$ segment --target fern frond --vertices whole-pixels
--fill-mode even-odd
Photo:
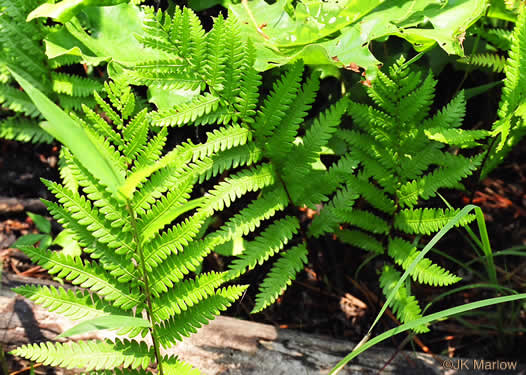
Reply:
[[[299,222],[297,218],[289,216],[269,225],[256,239],[245,244],[245,251],[239,258],[234,260],[229,267],[229,275],[232,279],[237,277],[248,269],[253,269],[257,264],[261,264],[283,248],[299,229]]]
[[[446,144],[463,148],[470,148],[482,145],[476,141],[490,136],[490,132],[485,130],[473,130],[469,131],[457,129],[449,129],[431,128],[424,131],[426,135],[430,139],[436,141]]]
[[[277,164],[282,163],[291,150],[299,128],[316,97],[316,93],[319,88],[319,75],[315,74],[309,78],[303,86],[298,94],[293,100],[280,123],[269,138],[266,145],[267,149],[267,153],[271,159],[275,160]]]
[[[341,190],[337,191],[331,201],[325,205],[318,216],[315,216],[309,229],[309,233],[311,236],[318,237],[325,233],[334,232],[338,227],[339,223],[345,220],[348,213],[352,211],[352,207],[355,200],[359,198],[359,196],[353,188],[352,190],[348,185]]]
[[[383,219],[377,216],[370,212],[362,210],[356,209],[352,209],[345,213],[342,217],[342,222],[347,223],[372,233],[379,234],[387,234],[389,231],[389,226],[387,222]]]
[[[58,277],[85,288],[88,288],[102,296],[107,300],[112,302],[114,306],[119,307],[125,311],[142,304],[143,297],[136,286],[132,284],[131,285],[119,284],[101,267],[87,261],[83,261],[79,258],[66,256],[60,253],[29,246],[24,246],[21,250],[25,253],[36,263]]]
[[[487,29],[476,29],[476,33],[488,42],[499,49],[504,51],[508,51],[511,47],[512,39],[512,33],[510,30],[499,28],[491,28]]]
[[[232,148],[216,154],[210,157],[205,158],[200,161],[196,161],[196,166],[191,169],[199,176],[199,183],[221,174],[227,170],[244,166],[250,166],[260,161],[263,156],[263,151],[257,147],[253,141],[242,146]]]
[[[482,178],[500,163],[509,152],[514,145],[518,143],[525,133],[526,116],[524,115],[526,87],[526,82],[524,72],[524,68],[526,57],[526,11],[523,6],[519,13],[517,21],[511,37],[512,42],[511,47],[504,71],[506,76],[503,87],[498,112],[498,120],[494,123],[492,128],[494,136],[500,136],[499,143],[488,155],[488,161],[484,167],[481,176]]]
[[[450,209],[428,208],[419,208],[415,209],[405,209],[398,212],[394,217],[394,227],[397,229],[410,234],[421,234],[428,235],[437,232],[449,222],[454,217],[460,212],[460,209]],[[465,215],[456,225],[457,227],[466,225],[475,220],[475,215]]]
[[[247,286],[231,286],[219,290],[214,294],[200,302],[190,307],[186,310],[164,322],[159,327],[159,340],[162,346],[166,348],[178,341],[181,341],[183,337],[187,337],[191,334],[196,332],[203,324],[207,324],[209,320],[213,320],[221,311],[223,311],[242,295]]]
[[[163,358],[163,370],[166,375],[200,375],[200,372],[189,364],[185,362],[180,360],[176,357],[172,357],[168,358]]]
[[[153,318],[155,322],[166,320],[173,316],[180,314],[196,304],[212,295],[218,287],[226,281],[225,273],[218,273],[212,272],[200,275],[194,279],[189,279],[179,283],[175,287],[170,289],[167,293],[162,294],[159,298],[154,299],[152,305]]]
[[[153,294],[157,296],[164,293],[176,283],[183,279],[185,275],[196,270],[201,264],[204,257],[212,251],[215,245],[213,240],[208,239],[202,240],[195,240],[189,243],[184,249],[184,251],[176,254],[172,253],[153,269],[149,277],[151,287]]]
[[[71,213],[71,217],[77,220],[79,224],[84,226],[97,240],[103,244],[107,244],[110,248],[115,249],[115,253],[120,254],[126,254],[129,256],[134,253],[133,241],[130,233],[120,231],[116,228],[112,228],[111,223],[101,216],[100,212],[91,205],[90,201],[79,195],[70,191],[59,184],[45,180],[41,180],[53,193],[66,210]],[[59,216],[57,220],[61,219]]]
[[[0,138],[24,142],[41,143],[50,143],[53,141],[53,137],[39,126],[39,120],[33,120],[20,117],[10,117],[0,122]]]
[[[116,308],[111,304],[101,299],[95,294],[90,295],[81,291],[66,290],[61,287],[26,285],[12,289],[17,293],[52,311],[70,318],[74,320],[85,319],[91,319],[110,314],[119,315],[124,315],[125,312]]]
[[[405,286],[400,286],[390,304],[394,314],[404,323],[412,321],[422,317],[421,310],[414,296],[410,295],[409,292]],[[385,296],[388,296],[394,288],[401,277],[401,274],[392,267],[385,265],[380,276],[380,285]],[[414,329],[415,332],[420,333],[428,332],[430,330],[425,326],[419,326]]]
[[[224,151],[229,149],[247,144],[248,142],[252,140],[252,131],[238,125],[235,125],[224,128],[215,130],[207,133],[207,142],[197,145],[194,149],[193,161],[216,154],[220,151]]]
[[[413,207],[418,201],[419,197],[426,199],[435,195],[438,189],[446,187],[457,187],[459,181],[472,173],[480,164],[482,155],[478,155],[470,159],[457,157],[451,160],[447,167],[438,168],[434,171],[426,175],[418,181],[414,180],[407,183],[402,186],[397,193],[400,206]]]
[[[496,54],[486,53],[476,54],[467,56],[459,59],[458,61],[465,64],[470,65],[486,68],[496,73],[501,73],[505,70],[506,61],[505,57]]]
[[[424,283],[429,285],[438,286],[450,285],[461,280],[461,279],[443,268],[433,263],[428,258],[423,258],[416,266],[410,274],[414,281],[418,281],[420,283]],[[398,237],[390,238],[388,248],[388,255],[393,258],[396,264],[407,270],[415,259],[420,253],[415,247],[406,241]]]
[[[384,212],[388,214],[393,214],[395,210],[395,205],[394,201],[387,196],[383,191],[370,182],[365,179],[354,176],[350,176],[347,180],[348,185],[352,187],[354,191],[362,197],[374,207],[379,210]]]
[[[155,114],[152,117],[152,124],[159,126],[181,126],[191,122],[195,122],[198,118],[217,110],[220,98],[212,94],[206,93],[206,94],[197,96],[190,101],[179,104],[172,109]]]
[[[27,116],[32,118],[36,118],[40,116],[40,113],[25,92],[19,90],[11,86],[7,85],[0,85],[0,103],[2,106],[4,108],[17,113],[21,113]]]
[[[261,83],[261,78],[253,67],[256,52],[254,47],[250,40],[249,40],[247,48],[246,57],[240,81],[239,95],[234,102],[234,106],[238,112],[242,122],[249,125],[253,123],[259,96],[258,94],[258,90]]]
[[[137,228],[142,234],[142,240],[146,242],[153,237],[163,228],[177,218],[181,213],[180,209],[188,199],[196,181],[196,177],[190,176],[185,178],[179,179],[177,184],[173,186],[173,190],[171,191],[154,205],[151,208],[145,215],[141,217],[137,224]]]
[[[261,224],[265,220],[275,215],[275,213],[284,209],[288,204],[288,198],[285,191],[280,187],[272,188],[262,193],[263,194],[231,218],[216,231],[209,235],[210,238],[216,240],[218,245],[229,241],[233,239],[242,237],[256,230]]]
[[[300,82],[303,71],[303,64],[300,62],[295,62],[283,77],[274,84],[271,94],[267,96],[260,111],[259,111],[256,119],[252,127],[255,131],[256,135],[256,139],[263,140],[270,136],[281,121],[294,98],[300,87]]]
[[[270,185],[274,182],[274,172],[271,164],[263,164],[258,167],[240,172],[228,178],[224,181],[219,183],[216,187],[208,192],[203,199],[201,211],[210,213],[221,210],[229,206],[236,199],[249,192],[258,190]]]
[[[155,237],[150,243],[146,243],[144,250],[145,254],[144,256],[145,266],[148,271],[150,271],[160,263],[164,261],[170,254],[176,254],[183,250],[184,246],[187,246],[197,234],[205,220],[206,215],[202,213],[196,213],[181,223],[175,225],[160,236]]]
[[[153,348],[148,348],[146,343],[126,340],[121,340],[117,339],[114,343],[110,340],[100,341],[99,340],[62,343],[52,343],[50,342],[21,346],[10,353],[19,356],[50,366],[59,366],[67,369],[78,368],[88,370],[114,369],[120,366],[130,367],[134,369],[141,367],[145,370],[155,358]]]
[[[367,251],[371,251],[380,254],[384,254],[384,247],[381,242],[369,235],[361,231],[357,230],[349,230],[345,229],[337,232],[338,238],[343,242],[353,246],[361,248]]]
[[[87,97],[92,95],[94,91],[100,91],[103,86],[101,83],[93,79],[78,76],[69,74],[53,72],[51,75],[53,91],[62,94],[79,97]]]
[[[297,272],[301,271],[307,262],[307,255],[308,251],[304,244],[302,244],[292,248],[283,254],[281,256],[273,266],[271,270],[260,285],[259,292],[256,296],[256,303],[251,313],[256,313],[263,310],[276,301],[279,296],[284,293],[287,287],[295,279]]]
[[[52,216],[67,229],[71,230],[81,246],[85,246],[84,251],[89,254],[91,258],[99,260],[106,271],[110,271],[110,274],[120,282],[128,282],[137,278],[137,273],[133,264],[129,259],[122,255],[116,254],[114,250],[109,248],[105,244],[98,242],[97,238],[83,225],[79,224],[67,210],[60,206],[52,202],[43,201]]]
[[[444,107],[439,111],[432,117],[424,121],[423,124],[424,129],[440,128],[445,129],[452,128],[456,128],[460,127],[465,116],[466,110],[466,101],[464,91],[462,91],[457,95]]]

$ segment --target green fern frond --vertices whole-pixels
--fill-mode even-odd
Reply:
[[[231,286],[217,290],[216,293],[203,300],[177,315],[162,323],[159,327],[159,341],[164,348],[168,347],[188,336],[196,332],[196,330],[209,321],[214,319],[216,315],[223,311],[242,295],[247,286]]]
[[[229,267],[229,275],[232,279],[237,277],[248,269],[253,269],[257,264],[261,264],[282,249],[299,229],[299,222],[297,218],[289,216],[269,225],[256,239],[245,244],[245,251],[239,258],[234,260]]]
[[[425,208],[426,209],[418,208],[416,209],[405,209],[398,212],[394,217],[394,227],[397,229],[410,234],[421,234],[428,235],[437,232],[449,222],[454,217],[460,212],[460,209],[455,209]],[[475,215],[465,215],[455,226],[464,226],[475,220]]]
[[[259,292],[256,297],[256,303],[251,313],[256,313],[263,310],[276,301],[279,296],[284,293],[288,285],[290,285],[295,278],[297,273],[302,270],[307,261],[307,255],[308,251],[304,244],[302,244],[292,248],[286,252],[278,259],[265,279],[260,285]]]
[[[145,370],[154,359],[154,353],[152,348],[148,348],[147,343],[125,340],[117,340],[113,342],[109,340],[103,341],[85,341],[64,343],[53,343],[49,342],[22,346],[12,351],[11,354],[27,358],[33,361],[41,363],[48,366],[60,366],[67,369],[78,368],[88,371],[93,370],[114,369],[122,365],[135,369],[141,367]]]
[[[460,127],[465,116],[466,110],[466,101],[464,91],[459,91],[461,92],[457,95],[445,106],[432,117],[424,121],[423,127],[426,129],[436,129],[443,128],[447,129],[452,128],[456,128]]]
[[[414,296],[410,295],[409,292],[405,286],[400,286],[390,304],[394,314],[399,318],[401,322],[406,323],[422,317],[421,310]],[[380,276],[380,285],[385,296],[389,296],[401,277],[400,273],[392,267],[385,265]],[[425,326],[419,326],[414,329],[415,332],[420,333],[428,332],[430,330]]]
[[[202,213],[196,213],[181,223],[175,225],[159,236],[156,236],[150,243],[146,243],[144,250],[145,254],[144,255],[145,266],[148,271],[150,271],[160,263],[164,261],[170,254],[176,254],[182,251],[185,245],[186,247],[198,233],[207,216]]]
[[[418,281],[420,283],[424,283],[429,285],[438,286],[450,285],[461,280],[461,279],[443,268],[433,263],[428,258],[423,258],[416,266],[410,274],[414,281]],[[420,253],[416,248],[406,241],[398,237],[389,239],[388,251],[388,255],[393,258],[396,264],[407,270],[415,259]]]
[[[189,177],[178,179],[178,183],[173,186],[173,190],[171,191],[156,202],[146,214],[140,217],[137,224],[138,229],[142,234],[142,240],[145,242],[152,238],[162,229],[178,217],[181,213],[181,208],[188,199],[196,181],[196,177],[190,176]]]
[[[198,118],[217,110],[220,98],[212,94],[206,93],[206,94],[197,96],[190,101],[177,105],[172,109],[158,113],[152,116],[152,123],[158,126],[181,126],[191,122],[195,122]]]
[[[163,370],[166,375],[200,375],[199,370],[195,369],[191,365],[180,360],[176,357],[172,357],[168,358],[163,358]]]
[[[28,117],[35,118],[40,117],[40,113],[35,106],[24,92],[17,89],[13,87],[6,85],[0,85],[0,103],[2,106],[4,108],[17,113],[21,113]]]
[[[53,72],[51,75],[53,92],[79,97],[87,97],[92,95],[94,91],[100,91],[103,86],[101,83],[93,79],[62,73]]]
[[[66,290],[61,287],[26,285],[12,289],[17,293],[52,311],[61,314],[74,320],[85,319],[91,319],[110,314],[126,314],[121,310],[116,308],[111,304],[101,299],[95,294],[90,295],[81,291]]]
[[[99,242],[92,232],[87,229],[85,225],[79,224],[77,220],[73,218],[72,214],[62,207],[52,202],[43,201],[53,217],[66,228],[72,231],[80,246],[85,246],[84,251],[89,254],[91,258],[96,259],[101,263],[105,270],[108,270],[112,276],[116,278],[118,282],[128,282],[137,278],[137,274],[134,266],[125,256],[118,254],[104,244]]]
[[[480,53],[461,58],[458,61],[465,64],[470,65],[487,68],[494,72],[498,73],[502,73],[505,69],[506,61],[505,57],[496,54],[486,53]]]
[[[281,79],[274,83],[271,94],[267,96],[260,110],[252,127],[255,131],[256,139],[264,140],[269,137],[282,120],[286,113],[300,87],[300,82],[304,67],[301,62],[296,62]]]
[[[477,130],[465,131],[458,129],[451,129],[431,128],[425,130],[425,134],[429,139],[440,142],[446,144],[463,148],[470,148],[482,145],[476,141],[490,136],[490,132],[485,130]]]
[[[482,153],[472,158],[456,158],[449,163],[447,167],[438,168],[434,171],[426,175],[418,181],[413,180],[401,186],[397,194],[401,206],[413,207],[418,201],[419,197],[426,199],[436,195],[438,189],[448,187],[458,187],[459,181],[469,175],[480,165],[482,158]]]
[[[343,242],[348,244],[352,246],[358,247],[362,249],[380,254],[384,254],[384,247],[381,242],[371,236],[370,235],[358,230],[351,230],[345,229],[337,232],[338,238]]]
[[[250,166],[261,160],[263,156],[263,151],[257,147],[253,141],[242,146],[235,147],[224,151],[196,162],[196,167],[192,169],[199,177],[199,183],[221,174],[227,170],[244,166]]]
[[[263,164],[258,167],[240,172],[228,178],[224,181],[219,183],[216,187],[208,192],[203,199],[201,211],[205,212],[210,212],[219,211],[229,206],[236,199],[248,192],[259,190],[274,183],[274,171],[270,164]]]
[[[377,216],[370,212],[362,210],[357,209],[353,209],[345,213],[342,217],[341,222],[347,223],[372,233],[379,234],[387,234],[389,231],[389,226],[387,222],[383,219]]]
[[[88,288],[102,296],[107,300],[112,302],[114,306],[119,307],[124,310],[128,310],[141,304],[143,299],[136,286],[117,283],[104,269],[96,264],[84,261],[77,257],[72,257],[66,256],[60,253],[29,246],[25,246],[20,249],[29,256],[35,263],[48,270],[48,272],[81,287]]]
[[[45,180],[41,180],[57,197],[65,209],[70,212],[72,217],[81,225],[91,232],[94,237],[102,244],[107,244],[110,248],[115,249],[115,253],[120,254],[126,254],[130,255],[134,253],[133,241],[130,233],[123,232],[117,229],[112,227],[110,222],[103,218],[99,211],[91,205],[90,201],[84,197],[70,191],[59,184]],[[63,222],[62,217],[55,217],[59,222]]]
[[[207,239],[203,240],[195,240],[191,242],[185,247],[183,252],[177,253],[173,253],[165,258],[151,273],[150,278],[152,293],[157,296],[164,293],[176,283],[183,279],[185,275],[196,270],[201,264],[203,260],[214,248],[214,241]]]
[[[261,225],[262,221],[266,220],[275,215],[275,213],[284,209],[289,204],[287,194],[281,187],[276,188],[271,188],[263,192],[262,195],[252,202],[238,213],[231,218],[216,231],[210,235],[210,238],[216,240],[218,245],[246,235],[256,230]]]
[[[284,117],[273,133],[269,138],[266,145],[268,155],[279,164],[285,159],[292,149],[294,141],[297,135],[298,130],[312,104],[315,100],[316,94],[319,88],[319,75],[315,74],[308,79],[290,105],[286,112]]]
[[[497,121],[493,125],[492,130],[493,136],[499,136],[499,142],[496,147],[491,150],[488,155],[487,161],[481,174],[482,179],[501,162],[515,144],[526,134],[525,127],[526,122],[525,109],[526,105],[524,100],[526,83],[525,78],[524,69],[526,57],[526,11],[523,6],[521,9],[511,37],[512,41],[508,59],[506,63],[504,71],[506,76],[499,105]]]
[[[153,301],[153,317],[155,322],[159,322],[181,313],[196,304],[214,294],[216,289],[227,280],[224,273],[218,273],[212,272],[200,275],[194,279],[189,279],[179,283],[176,286]]]
[[[352,211],[352,207],[355,201],[359,196],[356,191],[355,191],[347,186],[336,192],[333,198],[324,206],[319,215],[314,218],[309,229],[309,234],[314,237],[318,237],[325,233],[334,232],[342,221],[350,221],[350,219],[346,220],[347,215]]]
[[[0,138],[24,142],[41,143],[50,143],[53,141],[53,137],[43,130],[39,125],[39,121],[16,116],[14,117],[10,117],[0,122]]]
[[[480,29],[475,29],[475,32],[479,35],[485,40],[497,48],[503,51],[507,51],[511,48],[512,38],[512,33],[510,30],[499,28],[494,28],[482,29],[478,28]]]
[[[393,214],[395,210],[395,205],[394,201],[387,196],[383,191],[370,182],[362,178],[354,176],[350,176],[347,180],[348,185],[352,186],[353,190],[371,204],[375,208],[388,214]]]

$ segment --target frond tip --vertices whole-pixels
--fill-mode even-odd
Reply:
[[[284,293],[288,285],[290,285],[295,278],[297,273],[303,269],[303,265],[307,263],[307,249],[304,244],[302,244],[292,248],[283,254],[277,262],[275,263],[270,272],[260,286],[260,291],[256,297],[256,303],[251,313],[256,313],[263,310],[276,301],[279,296]]]

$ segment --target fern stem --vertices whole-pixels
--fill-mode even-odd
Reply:
[[[145,259],[138,232],[135,213],[131,206],[131,202],[127,199],[126,207],[130,215],[130,220],[133,230],[133,236],[136,243],[137,249],[140,259],[144,285],[144,291],[146,298],[148,319],[150,323],[150,334],[152,338],[152,343],[154,347],[155,355],[159,371],[159,375],[164,375],[162,364],[159,344],[154,330],[153,311],[148,275],[145,264]]]

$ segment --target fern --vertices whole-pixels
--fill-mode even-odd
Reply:
[[[304,264],[307,262],[307,248],[303,245],[299,245],[289,250],[280,257],[274,265],[268,276],[260,286],[260,292],[256,299],[256,303],[252,311],[254,313],[261,311],[271,304],[275,302],[279,295],[283,293],[287,287],[295,277],[296,273],[303,269]]]
[[[502,73],[505,68],[505,58],[501,56],[496,54],[483,53],[481,54],[476,54],[457,60],[460,62],[471,65],[487,68],[497,73]]]
[[[54,70],[62,65],[48,60],[45,53],[43,40],[52,29],[39,21],[26,22],[27,15],[40,4],[41,0],[0,0],[0,66],[4,71],[6,66],[13,68],[26,79],[41,91],[58,102],[65,109],[79,109],[82,103],[89,104],[93,92],[102,88],[101,82],[90,77],[82,77],[71,74],[54,72]],[[50,143],[53,138],[39,127],[42,117],[27,95],[18,89],[9,73],[8,72],[0,85],[0,105],[3,110],[8,110],[8,118],[0,123],[0,138],[37,143]],[[70,60],[61,63],[74,63]]]
[[[132,91],[120,83],[104,84],[105,99],[96,94],[95,99],[106,112],[102,116],[84,106],[84,115],[74,117],[98,146],[107,163],[123,177],[123,187],[129,186],[125,199],[113,193],[78,160],[78,150],[64,150],[62,165],[68,184],[43,181],[56,198],[57,202],[44,201],[54,218],[71,232],[83,248],[84,257],[72,257],[58,252],[27,246],[22,248],[31,259],[52,274],[83,289],[76,291],[44,287],[20,287],[18,292],[49,309],[81,321],[108,316],[147,317],[151,327],[112,328],[131,338],[149,333],[154,346],[148,348],[142,340],[90,341],[75,343],[48,343],[28,345],[16,349],[13,354],[55,366],[93,370],[111,370],[119,366],[132,370],[156,365],[160,373],[197,373],[189,365],[173,357],[161,357],[160,348],[169,348],[195,331],[237,300],[247,288],[242,285],[222,286],[236,276],[282,249],[297,231],[299,224],[297,219],[290,217],[272,222],[250,245],[247,258],[233,262],[230,272],[190,275],[202,262],[203,258],[218,245],[237,237],[248,235],[288,204],[287,198],[275,183],[275,172],[269,162],[247,167],[232,151],[254,146],[251,129],[233,125],[211,131],[204,143],[183,142],[162,157],[162,151],[167,135],[166,131],[152,132],[151,115],[145,111],[136,111],[136,100]],[[216,230],[206,233],[203,227],[210,218],[249,192],[262,191],[265,199],[253,201]],[[212,181],[204,195],[198,182],[214,175],[215,161],[226,177],[221,182]],[[233,165],[243,165],[242,170],[231,171]]]
[[[498,136],[498,141],[494,147],[488,151],[488,160],[483,169],[481,176],[482,178],[499,164],[506,156],[515,144],[516,145],[525,134],[526,110],[525,112],[526,105],[524,100],[525,94],[525,78],[526,40],[526,9],[521,5],[516,25],[511,36],[511,45],[508,58],[504,68],[505,77],[504,84],[498,110],[498,120],[493,124],[492,135]]]
[[[447,152],[445,145],[467,148],[479,145],[476,141],[490,135],[485,131],[469,131],[460,129],[465,110],[465,100],[462,92],[434,116],[429,115],[434,96],[435,79],[429,74],[423,78],[422,72],[411,71],[406,65],[402,57],[390,68],[388,74],[380,72],[377,81],[367,92],[375,105],[369,105],[350,102],[347,109],[356,127],[352,130],[338,130],[336,135],[347,143],[350,148],[348,159],[360,161],[361,167],[356,174],[342,177],[338,190],[313,221],[309,231],[312,236],[333,232],[344,242],[377,254],[386,254],[401,268],[406,270],[419,253],[416,248],[404,239],[416,234],[428,235],[439,231],[459,210],[425,209],[416,207],[423,200],[436,196],[440,188],[462,188],[460,181],[471,174],[481,164],[482,154],[469,158]],[[411,275],[415,282],[433,285],[448,285],[461,280],[425,257],[419,263]],[[400,289],[390,305],[403,323],[421,317],[420,307],[407,286]],[[386,297],[401,276],[388,259],[380,277],[380,284]],[[475,218],[468,215],[457,225],[467,225]],[[362,201],[360,209],[354,207],[358,198]],[[371,207],[367,211],[362,208],[365,202]],[[421,327],[416,331],[424,332],[427,328]]]

